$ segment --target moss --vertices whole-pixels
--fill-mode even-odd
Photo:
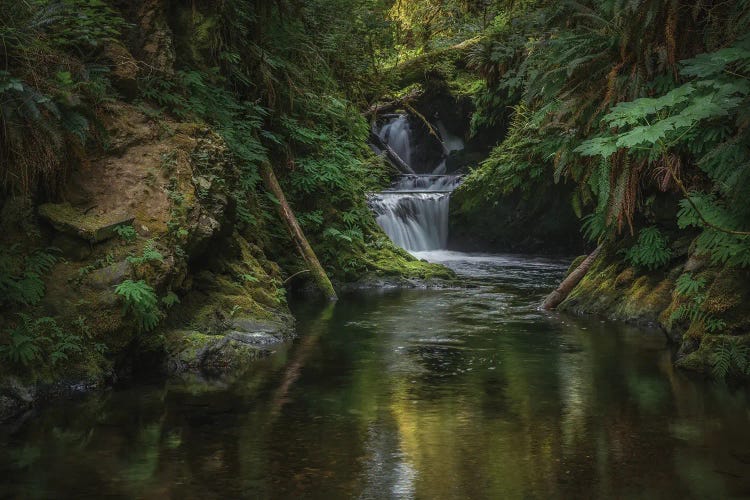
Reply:
[[[657,322],[661,312],[669,303],[671,290],[673,286],[673,281],[656,274],[646,274],[638,275],[636,270],[629,266],[624,268],[615,250],[611,249],[598,257],[587,274],[561,305],[559,309],[573,311],[577,313],[590,313],[602,315],[613,319],[639,323],[653,323]]]
[[[39,206],[38,211],[40,216],[52,224],[58,231],[82,238],[92,243],[104,241],[116,235],[115,229],[120,226],[132,225],[135,217],[128,215],[124,215],[120,213],[90,214],[82,212],[75,208],[69,203],[55,204],[49,203]]]
[[[456,277],[455,273],[446,267],[441,265],[419,260],[404,250],[393,247],[380,248],[382,249],[369,248],[364,256],[367,266],[368,274],[380,277],[398,277],[422,279],[441,279],[450,280]]]
[[[617,276],[615,280],[615,285],[619,287],[625,286],[633,281],[635,277],[636,273],[634,267],[628,267],[620,273]]]
[[[165,342],[165,347],[177,361],[190,366],[197,363],[199,358],[199,352],[216,341],[217,337],[214,335],[210,335],[195,331],[173,331],[168,333],[164,336]]]
[[[713,365],[714,355],[724,343],[731,342],[743,347],[750,347],[750,334],[746,334],[741,336],[723,335],[708,335],[703,337],[697,349],[689,353],[678,359],[676,363],[678,367],[689,370],[706,374],[711,374]],[[734,373],[735,378],[738,373]]]
[[[575,258],[571,263],[567,270],[565,275],[566,277],[576,269],[577,269],[579,265],[584,261],[587,256],[586,253]]]

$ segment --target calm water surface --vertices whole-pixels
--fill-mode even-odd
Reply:
[[[540,312],[535,306],[563,275],[566,262],[503,256],[472,256],[442,252],[422,256],[447,263],[476,286],[460,290],[380,290],[348,295],[333,307],[302,303],[296,310],[301,337],[235,380],[198,381],[126,389],[48,407],[21,425],[0,431],[0,498],[7,498],[588,498],[725,498],[750,496],[750,414],[747,393],[704,382],[673,370],[663,335],[657,331]]]

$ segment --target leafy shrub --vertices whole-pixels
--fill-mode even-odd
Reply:
[[[640,231],[637,243],[624,252],[625,259],[634,266],[651,270],[661,267],[668,263],[671,257],[671,251],[668,246],[668,239],[655,227],[648,227]]]
[[[116,286],[115,293],[123,298],[124,302],[123,315],[132,314],[136,320],[140,330],[145,331],[153,330],[159,322],[162,316],[158,306],[158,299],[152,287],[142,280],[136,281],[127,280]]]

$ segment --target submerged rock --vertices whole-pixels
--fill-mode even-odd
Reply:
[[[293,337],[292,321],[282,322],[263,322],[250,318],[239,318],[231,324],[232,329],[218,335],[213,335],[187,330],[177,330],[166,333],[166,367],[169,374],[178,375],[185,373],[194,373],[218,375],[248,367],[248,363],[271,354],[275,348]]]

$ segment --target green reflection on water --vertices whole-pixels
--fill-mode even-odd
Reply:
[[[196,379],[150,387],[137,387],[50,407],[15,430],[2,435],[0,497],[237,498],[241,497],[394,498],[427,498],[738,497],[750,494],[750,420],[746,393],[700,382],[674,370],[660,332],[542,313],[533,306],[559,276],[561,266],[552,262],[531,272],[523,261],[495,263],[484,261],[487,286],[465,290],[419,290],[363,293],[344,297],[336,306],[302,305],[297,312],[301,337],[237,379],[208,381]]]

